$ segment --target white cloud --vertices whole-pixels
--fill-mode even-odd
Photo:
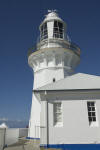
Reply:
[[[0,118],[0,121],[8,121],[8,118]]]

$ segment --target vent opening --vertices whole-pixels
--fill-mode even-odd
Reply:
[[[53,80],[54,83],[56,81],[54,77]]]

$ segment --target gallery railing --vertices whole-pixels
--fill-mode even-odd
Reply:
[[[65,49],[66,48],[72,50],[78,55],[80,55],[80,50],[79,46],[78,46],[74,43],[70,41],[66,40],[68,39],[64,40],[60,38],[58,38],[52,37],[54,38],[47,38],[43,40],[40,40],[40,38],[37,42],[37,44],[36,44],[31,48],[28,49],[28,56],[29,56],[36,51],[40,50],[43,45],[46,45],[48,47],[52,41],[53,42],[55,43],[58,42],[61,44],[63,43]]]

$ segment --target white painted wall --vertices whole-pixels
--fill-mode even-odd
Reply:
[[[64,73],[63,68],[48,68],[46,69],[45,69],[35,73],[34,76],[34,89],[38,88],[50,83],[53,83],[53,78],[55,78],[55,81],[59,80],[64,78]]]
[[[53,83],[53,78],[55,78],[55,81],[59,80],[64,78],[64,68],[62,67],[63,63],[62,65],[63,60],[60,60],[59,66],[60,65],[62,66],[58,67],[55,67],[56,61],[55,63],[55,59],[51,56],[53,55],[51,51],[50,53],[50,57],[48,56],[49,57],[45,59],[43,55],[43,59],[41,56],[41,61],[39,57],[37,60],[38,61],[37,70],[39,71],[35,71],[34,74],[34,82],[33,89],[36,89],[50,83]],[[32,103],[30,119],[29,124],[29,128],[28,137],[35,138],[40,138],[40,114],[41,108],[40,103],[38,99],[34,94],[33,92],[32,99]]]
[[[31,114],[30,118],[29,125],[28,137],[35,138],[40,138],[40,103],[34,94],[33,92],[32,101]]]
[[[47,22],[48,37],[48,38],[52,38],[53,36],[53,28],[54,24],[53,20],[49,22]]]
[[[47,95],[49,103],[48,111],[49,113],[49,123],[48,121],[49,127],[49,142],[48,144],[70,144],[95,143],[100,143],[100,103],[100,94],[94,93],[95,92],[89,93],[83,93],[85,94],[79,93],[69,94],[58,92],[60,93],[54,93]],[[62,101],[63,113],[63,126],[61,127],[55,127],[53,123],[53,102],[55,102],[56,101]],[[96,103],[97,115],[98,122],[98,126],[96,127],[90,127],[89,125],[88,118],[87,105],[87,101],[91,100],[97,102]],[[41,144],[46,144],[47,141],[42,140],[43,136],[46,136],[47,133],[41,136]],[[46,124],[47,120],[47,118],[44,119],[44,124]],[[46,109],[46,107],[45,107],[40,110],[47,110]],[[42,112],[42,118],[45,112],[43,111]],[[43,101],[43,97],[41,97],[42,99]],[[44,103],[46,102],[42,102],[40,103]],[[44,106],[42,105],[41,105],[42,107]],[[45,100],[45,97],[44,98]]]
[[[41,138],[40,139],[40,143],[44,144],[47,143],[47,120],[46,122],[47,118],[47,101],[43,101],[41,103],[41,109],[40,122],[40,132],[41,130],[40,134],[41,132],[40,137],[43,137]],[[45,100],[45,98],[43,99]]]

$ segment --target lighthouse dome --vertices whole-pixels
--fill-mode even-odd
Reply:
[[[58,20],[62,22],[63,21],[58,15],[55,11],[47,11],[49,12],[46,16],[46,17],[43,22],[53,20]]]

